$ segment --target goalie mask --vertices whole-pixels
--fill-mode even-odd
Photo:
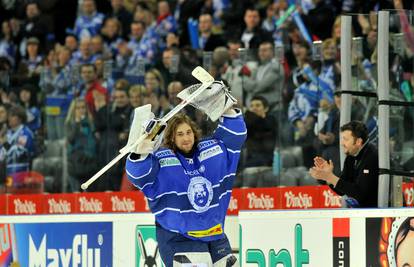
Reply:
[[[225,111],[234,105],[237,101],[230,93],[229,88],[221,81],[214,81],[211,85],[198,96],[189,103],[196,108],[204,112],[212,121],[216,121]],[[181,99],[187,99],[189,95],[190,95],[199,88],[203,84],[195,84],[188,87],[182,91],[177,95]]]

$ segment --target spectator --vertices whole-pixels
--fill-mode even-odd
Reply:
[[[68,149],[67,149],[69,181],[69,192],[75,192],[80,191],[80,184],[84,182],[97,171],[96,156],[97,158],[96,142],[94,134],[94,126],[92,114],[87,109],[85,100],[81,98],[75,98],[71,103],[68,114],[65,121],[65,132]]]
[[[292,99],[294,94],[295,89],[301,85],[304,81],[303,77],[302,72],[303,67],[310,62],[310,47],[306,42],[302,41],[302,42],[293,43],[292,45],[293,59],[289,67],[292,70],[286,78],[287,82],[286,90],[283,94],[283,98],[284,106],[287,107]]]
[[[253,96],[248,109],[245,113],[245,119],[247,130],[249,133],[246,142],[246,159],[243,166],[245,168],[243,173],[243,186],[253,187],[270,185],[265,182],[271,182],[262,180],[266,172],[270,172],[273,160],[273,153],[276,142],[276,132],[277,126],[275,117],[269,114],[269,108],[268,101],[262,96]]]
[[[124,7],[124,1],[122,0],[111,0],[111,2],[112,12],[111,17],[117,19],[118,22],[120,22],[120,26],[119,31],[121,33],[122,31],[122,37],[126,39],[129,35],[130,31],[130,26],[133,18],[131,13]]]
[[[6,57],[11,63],[13,66],[16,62],[15,63],[16,51],[16,46],[13,42],[13,35],[11,26],[9,21],[3,21],[1,25],[2,25],[1,33],[0,38],[0,57]]]
[[[74,53],[72,53],[72,59],[70,63],[71,64],[91,64],[95,62],[96,58],[96,56],[92,54],[91,43],[91,38],[86,37],[88,38],[84,38],[80,40],[79,50]]]
[[[176,33],[172,32],[169,32],[166,37],[166,48],[179,47],[180,47],[180,42],[179,37]]]
[[[145,82],[144,80],[146,91],[147,89],[146,94],[150,95],[150,94],[154,93],[158,96],[159,96],[166,93],[164,81],[160,72],[156,69],[149,69],[145,74]]]
[[[273,35],[272,36],[274,41],[280,43],[285,43],[286,39],[285,41],[284,39],[286,28],[285,23],[279,27],[276,26],[276,24],[277,20],[281,18],[288,8],[288,1],[284,0],[279,0],[279,1],[268,4],[267,8],[266,9],[266,16],[261,25],[262,29],[263,29]]]
[[[341,29],[341,16],[337,16],[334,21],[334,23],[332,27],[331,36],[331,38],[335,40],[335,43],[338,48],[340,47]]]
[[[211,15],[209,14],[202,14],[199,18],[199,36],[198,40],[199,48],[204,51],[214,51],[214,49],[220,46],[225,46],[225,43],[220,34],[215,34],[212,32],[213,26],[213,19]]]
[[[108,51],[104,45],[104,42],[102,36],[98,35],[96,35],[91,38],[91,44],[90,48],[92,56],[93,57],[95,58],[110,59],[112,55],[111,56],[110,51]]]
[[[37,105],[37,101],[36,88],[30,84],[26,84],[20,88],[19,94],[19,98],[21,106],[26,109],[26,116],[27,120],[26,124],[28,128],[32,131],[32,133],[36,135],[42,124],[41,117],[41,113],[39,108]]]
[[[144,68],[146,64],[147,65],[154,64],[153,60],[156,54],[156,47],[154,44],[154,42],[149,34],[147,34],[148,29],[143,21],[134,21],[131,25],[131,32],[130,39],[128,43],[121,43],[119,46],[119,54],[116,60],[119,67],[124,70],[124,75],[135,76],[142,76],[143,74],[137,73],[136,68],[141,64]]]
[[[317,38],[323,40],[327,38],[331,37],[331,30],[334,23],[335,18],[334,9],[330,4],[328,4],[323,0],[312,0],[314,6],[306,15],[302,15],[305,24],[310,32],[311,35],[317,36]]]
[[[12,106],[8,112],[8,122],[9,128],[6,134],[0,137],[0,161],[6,161],[6,174],[9,175],[19,172],[25,171],[29,171],[33,155],[35,150],[33,133],[31,131],[25,124],[26,120],[26,112],[21,106]]]
[[[228,63],[226,70],[222,76],[223,80],[227,81],[231,88],[233,96],[237,99],[239,105],[243,106],[245,103],[246,92],[244,87],[243,76],[239,75],[244,63],[251,72],[256,72],[257,65],[255,61],[242,62],[240,55],[240,49],[242,49],[242,44],[240,40],[236,39],[230,39],[227,43],[229,54],[230,61]]]
[[[96,68],[97,79],[100,84],[105,88],[107,89],[108,93],[108,95],[112,95],[113,89],[115,85],[115,81],[113,78],[113,61],[109,60],[105,60],[102,58],[97,58],[94,64]]]
[[[108,94],[107,89],[102,86],[97,79],[97,73],[95,65],[91,64],[85,64],[80,67],[81,76],[83,83],[81,88],[80,95],[84,96],[88,107],[89,112],[95,115],[97,110],[96,111],[95,99],[99,95],[103,95],[104,99],[108,99]]]
[[[157,63],[157,68],[162,75],[165,84],[168,84],[174,80],[178,80],[182,83],[184,87],[191,85],[198,82],[191,74],[192,69],[197,65],[191,63],[186,60],[183,54],[177,47],[166,48],[162,53],[162,58],[158,65]]]
[[[17,41],[20,45],[19,51],[21,56],[26,56],[27,48],[26,50],[27,40],[32,37],[36,37],[38,41],[39,51],[44,52],[46,45],[46,38],[47,34],[53,31],[51,28],[53,25],[52,23],[47,21],[44,16],[42,16],[39,6],[36,2],[29,2],[26,6],[26,18],[23,22],[23,24],[19,31]]]
[[[5,137],[8,129],[8,109],[8,105],[2,104],[0,104],[0,140]],[[0,162],[0,191],[1,191],[6,179],[6,163],[5,159],[1,159]]]
[[[166,40],[167,34],[173,32],[177,32],[178,28],[177,23],[173,15],[171,14],[170,9],[169,2],[164,0],[158,2],[158,16],[156,22],[155,31],[161,41],[158,43],[158,47],[162,50],[165,49],[166,44]]]
[[[101,31],[101,34],[106,47],[108,49],[114,59],[116,57],[119,51],[118,50],[119,45],[121,44],[123,40],[121,37],[122,29],[121,30],[121,25],[118,19],[114,18],[109,18],[105,20],[104,25]],[[129,26],[128,24],[128,28],[129,30]]]
[[[72,34],[68,34],[65,38],[65,44],[64,42],[65,47],[67,47],[71,52],[72,53],[76,52],[78,48],[78,40],[76,36]]]
[[[130,28],[131,29],[129,38],[128,47],[131,51],[131,53],[134,51],[138,50],[141,40],[143,40],[143,37],[145,33],[146,27],[145,23],[142,21],[133,21],[135,22],[131,23]]]
[[[352,121],[340,127],[341,135],[341,145],[343,146],[346,156],[342,172],[339,177],[333,174],[334,165],[332,161],[327,161],[319,156],[314,159],[314,165],[310,170],[310,175],[315,178],[326,181],[335,192],[345,197],[347,206],[352,207],[377,207],[378,203],[378,177],[379,173],[378,164],[378,154],[377,150],[373,145],[368,143],[368,131],[365,125],[359,121]]]
[[[181,100],[177,95],[183,90],[183,86],[181,82],[179,81],[174,81],[170,83],[167,88],[168,94],[168,99],[170,104],[174,107],[178,105],[181,101]]]
[[[222,76],[225,72],[229,62],[230,58],[229,52],[227,47],[223,46],[221,46],[216,48],[213,52],[212,57],[212,63],[210,68],[210,72],[215,79],[218,80],[222,80]]]
[[[262,42],[259,47],[258,54],[260,63],[256,71],[252,73],[248,67],[244,66],[241,70],[240,74],[243,75],[243,81],[246,92],[246,103],[249,104],[251,99],[254,95],[259,95],[263,96],[268,100],[270,112],[280,110],[281,98],[282,92],[284,88],[284,70],[282,65],[274,57],[274,47],[272,42]]]
[[[333,162],[334,166],[333,173],[338,176],[340,173],[340,159],[339,142],[340,114],[341,96],[339,91],[334,95],[335,105],[332,105],[329,111],[328,117],[322,126],[322,128],[317,135],[319,142],[319,151],[322,157]]]
[[[71,58],[71,50],[67,47],[63,46],[58,48],[57,53],[57,66],[44,64],[41,74],[42,73],[39,85],[45,95],[45,114],[47,134],[47,138],[50,140],[60,139],[64,137],[64,122],[68,109],[70,101],[75,92],[78,77],[73,77],[72,72],[73,71],[72,67],[69,63]]]
[[[231,1],[231,4],[227,10],[227,11],[222,14],[221,18],[224,23],[223,27],[226,31],[224,35],[231,39],[232,38],[236,37],[235,35],[243,30],[243,25],[244,21],[243,21],[246,10],[252,7],[255,3],[254,1],[249,0],[246,0],[242,1]]]
[[[322,46],[322,62],[320,78],[326,82],[331,88],[335,88],[335,84],[339,82],[340,72],[340,65],[337,60],[338,52],[336,44],[334,39],[330,38],[324,40]]]
[[[85,38],[90,38],[94,36],[99,33],[103,23],[104,15],[96,11],[96,4],[94,0],[83,0],[81,10],[82,8],[82,14],[77,17],[75,23],[74,32],[78,39],[81,40]]]
[[[8,112],[9,106],[5,104],[0,104],[0,136],[4,136],[6,134],[8,127]]]
[[[188,23],[189,19],[193,19],[199,17],[204,1],[197,1],[185,0],[183,1],[178,1],[175,7],[174,17],[177,21],[178,25],[180,42],[182,46],[186,46],[190,44],[189,42]]]
[[[248,8],[245,12],[244,16],[245,28],[240,36],[240,39],[243,43],[245,48],[252,49],[258,49],[260,44],[266,41],[273,42],[271,34],[267,32],[260,27],[260,19],[259,10],[252,8]]]
[[[154,16],[152,12],[147,8],[143,8],[141,9],[137,9],[134,15],[134,21],[140,21],[144,22],[145,26],[145,39],[152,45],[155,51],[158,46],[159,36],[156,31],[156,21],[154,20]]]
[[[143,99],[143,105],[150,104],[151,104],[151,111],[157,118],[161,118],[167,113],[168,113],[170,106],[168,105],[160,105],[163,104],[161,100],[160,102],[160,96],[153,92],[149,93],[146,93]]]
[[[143,95],[146,90],[146,88],[142,85],[134,85],[132,86],[131,86],[128,92],[128,93],[130,104],[133,107],[131,108],[136,108],[143,105]]]
[[[295,128],[294,140],[296,144],[300,145],[302,148],[304,163],[305,167],[310,167],[312,164],[312,160],[315,154],[313,144],[315,137],[313,131],[315,122],[317,115],[317,111],[319,103],[319,98],[317,95],[318,89],[317,85],[313,83],[309,80],[305,80],[295,91],[293,98],[289,104],[288,111],[288,119]],[[303,76],[304,79],[307,79],[307,76]]]
[[[26,41],[27,47],[26,45],[27,50],[26,57],[19,62],[17,74],[19,82],[24,81],[33,80],[37,83],[40,73],[40,66],[44,58],[40,55],[39,46],[39,40],[35,37],[31,37]]]
[[[127,92],[124,88],[115,88],[113,95],[113,103],[109,105],[103,94],[96,94],[94,101],[96,113],[95,116],[95,125],[98,136],[98,155],[97,159],[99,167],[102,167],[115,157],[120,149],[125,145],[128,137],[130,118],[132,112],[132,108],[129,103]],[[120,187],[123,167],[121,161],[120,161],[101,177],[99,183],[92,184],[91,191],[105,191],[107,190],[118,191]]]

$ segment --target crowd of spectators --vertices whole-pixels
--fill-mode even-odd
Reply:
[[[225,80],[244,112],[249,133],[243,154],[236,186],[267,186],[311,184],[316,182],[306,178],[314,156],[321,155],[334,161],[339,167],[340,53],[340,15],[353,14],[353,35],[361,38],[361,49],[354,51],[352,60],[355,89],[365,91],[376,91],[376,76],[377,10],[403,8],[409,10],[414,8],[412,1],[291,0],[177,0],[146,1],[132,0],[64,0],[45,1],[16,0],[0,2],[0,165],[0,183],[5,183],[13,174],[32,170],[48,176],[47,155],[56,146],[63,146],[62,164],[50,179],[51,185],[46,190],[51,192],[80,191],[80,184],[111,160],[127,142],[133,108],[150,103],[154,114],[161,118],[181,101],[176,95],[186,87],[198,82],[190,75],[193,68],[201,64],[218,80]],[[395,46],[390,59],[392,98],[411,102],[414,79],[412,73],[413,51]],[[396,121],[391,129],[394,150],[402,147],[402,141],[413,140],[413,113],[411,109],[395,109],[391,114]],[[376,139],[376,104],[371,98],[353,97],[352,118],[363,121],[369,126],[372,142]],[[90,187],[90,191],[123,190],[124,162],[120,161],[95,183]],[[184,111],[200,124],[205,135],[216,127],[195,109],[188,107]],[[403,169],[412,168],[407,159],[397,161]],[[297,8],[287,19],[283,18],[294,4]],[[309,34],[305,34],[298,21],[302,21]],[[69,177],[63,185],[61,177]]]

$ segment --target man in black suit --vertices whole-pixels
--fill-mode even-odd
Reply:
[[[378,203],[378,178],[379,174],[378,159],[378,152],[376,148],[368,142],[368,131],[365,125],[359,121],[351,121],[340,128],[341,139],[340,142],[346,155],[343,169],[339,177],[333,173],[334,166],[332,160],[328,161],[318,156],[314,160],[315,166],[310,169],[310,175],[316,179],[323,180],[337,193],[342,196],[347,195],[346,202],[348,207],[377,207]]]
[[[209,14],[202,14],[199,18],[199,48],[205,51],[212,51],[217,47],[226,45],[221,35],[212,33],[213,21],[212,16]]]
[[[260,26],[260,15],[258,10],[253,8],[249,8],[245,11],[244,20],[246,26],[240,37],[240,39],[244,45],[245,48],[252,49],[258,49],[260,44],[266,41],[273,42],[272,34],[264,30]]]

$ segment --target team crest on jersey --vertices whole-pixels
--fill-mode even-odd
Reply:
[[[195,210],[202,212],[208,209],[212,200],[213,196],[213,191],[211,182],[206,179],[206,178],[199,176],[198,176],[191,179],[188,189],[187,194],[191,204]]]
[[[159,160],[160,166],[161,168],[171,166],[180,166],[181,164],[179,160],[175,157],[170,157],[166,158],[163,158]]]

